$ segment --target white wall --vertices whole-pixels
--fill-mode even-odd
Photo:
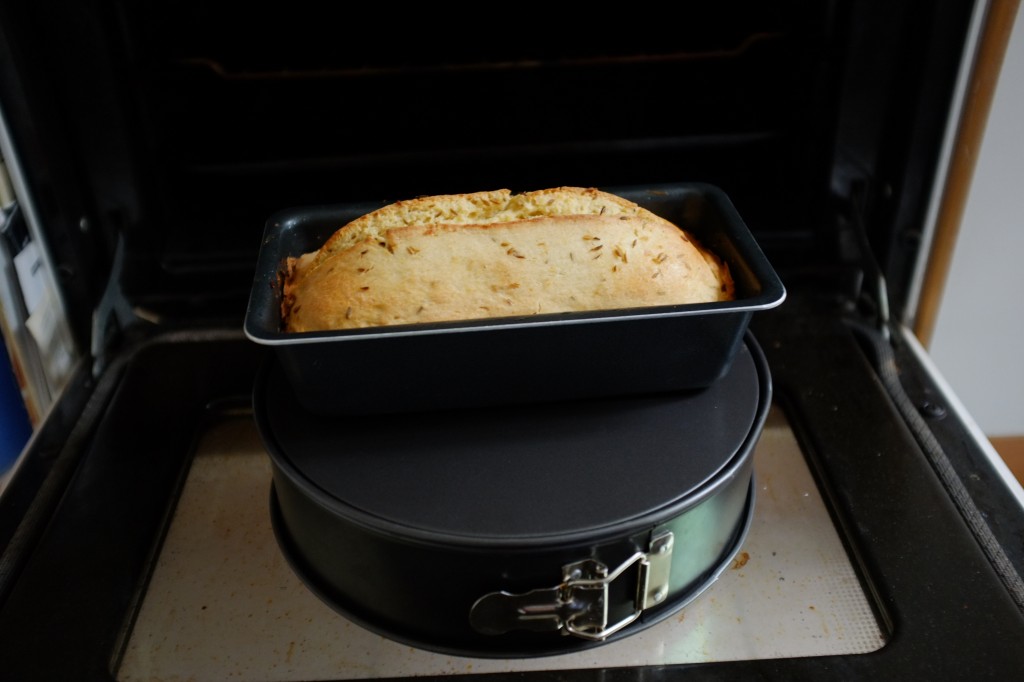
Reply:
[[[1024,7],[1019,8],[997,86],[964,213],[929,352],[944,377],[986,436],[1024,435]]]

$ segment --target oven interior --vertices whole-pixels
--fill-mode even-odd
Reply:
[[[770,424],[788,423],[848,570],[866,596],[855,606],[884,640],[837,655],[796,647],[774,656],[726,655],[727,661],[563,661],[561,675],[577,680],[600,669],[635,678],[785,679],[889,677],[962,671],[1001,680],[1024,663],[1019,648],[997,645],[1022,634],[1020,511],[954,412],[919,410],[943,402],[942,388],[898,330],[912,309],[912,290],[960,68],[977,11],[973,3],[729,2],[585,12],[556,19],[542,6],[522,5],[492,14],[419,7],[366,6],[333,11],[300,2],[267,11],[202,2],[44,1],[0,8],[0,97],[61,290],[80,365],[36,437],[9,493],[1,499],[0,646],[11,670],[37,680],[72,672],[80,679],[117,679],[119,664],[140,654],[131,645],[134,624],[147,627],[146,586],[158,576],[163,543],[189,542],[172,522],[178,498],[233,499],[193,491],[192,466],[206,466],[209,442],[233,433],[222,450],[253,437],[247,417],[253,377],[265,353],[240,334],[264,223],[280,210],[502,188],[522,191],[560,185],[611,187],[697,181],[717,185],[728,195],[787,287],[786,303],[751,323],[771,366],[777,405]],[[235,459],[240,478],[265,476],[262,459]],[[525,671],[481,666],[457,673],[519,676]],[[446,676],[453,670],[413,661],[419,676]],[[377,676],[410,674],[396,667]],[[545,675],[543,663],[524,672]]]
[[[287,208],[506,187],[519,191],[563,184],[604,187],[695,180],[716,184],[727,193],[778,269],[818,274],[861,268],[860,243],[849,224],[856,220],[887,279],[897,315],[907,289],[939,149],[959,60],[972,14],[969,2],[939,10],[920,3],[868,10],[847,2],[725,3],[686,8],[684,14],[592,12],[557,22],[528,6],[457,32],[461,16],[414,8],[402,22],[391,21],[390,8],[361,8],[358,18],[327,19],[310,8],[261,13],[195,3],[99,3],[85,7],[57,2],[6,12],[10,59],[22,97],[8,96],[6,115],[25,138],[23,154],[52,160],[29,168],[62,278],[76,336],[82,342],[112,271],[119,241],[125,253],[117,281],[130,305],[163,322],[201,317],[238,317],[247,295],[262,225],[273,212]]]

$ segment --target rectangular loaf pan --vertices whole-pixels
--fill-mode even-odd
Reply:
[[[744,338],[752,313],[781,305],[786,295],[784,286],[725,193],[711,184],[677,183],[652,186],[600,188],[631,200],[688,230],[729,264],[737,288],[735,301],[609,310],[319,332],[289,333],[281,331],[281,276],[286,258],[316,250],[338,227],[387,203],[303,207],[276,212],[266,223],[244,326],[248,339],[271,348],[304,408],[319,413],[361,414],[468,408],[506,404],[570,400],[706,388],[726,373]]]

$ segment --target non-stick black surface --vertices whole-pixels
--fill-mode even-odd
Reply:
[[[368,417],[333,417],[313,414],[301,408],[281,370],[274,364],[257,399],[263,433],[276,464],[291,478],[303,481],[327,505],[370,524],[393,524],[415,532],[514,542],[518,538],[549,538],[562,542],[570,535],[630,523],[693,499],[735,455],[749,435],[759,402],[761,380],[749,349],[744,344],[727,376],[707,389],[650,396],[459,411],[436,411]]]

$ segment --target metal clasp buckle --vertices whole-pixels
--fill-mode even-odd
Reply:
[[[673,543],[673,534],[667,531],[653,536],[647,552],[637,552],[610,572],[604,564],[594,559],[585,559],[562,567],[563,580],[559,585],[518,594],[503,591],[488,593],[477,600],[470,611],[470,621],[475,630],[484,634],[497,635],[516,629],[543,631],[549,630],[590,640],[602,641],[637,620],[645,610],[663,602],[668,595]],[[637,566],[637,580],[632,612],[609,624],[609,591],[612,583],[629,571]]]

